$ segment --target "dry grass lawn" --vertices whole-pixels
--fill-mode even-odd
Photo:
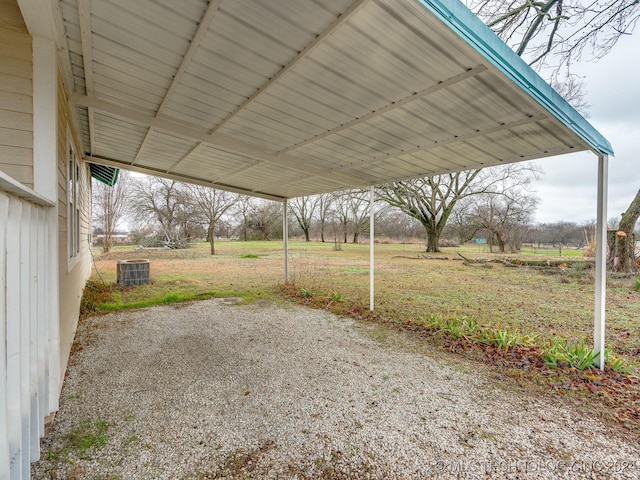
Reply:
[[[537,337],[544,340],[559,336],[567,340],[592,344],[593,335],[594,288],[591,270],[578,270],[567,275],[545,275],[535,268],[510,268],[494,262],[486,266],[466,266],[455,260],[457,249],[445,249],[442,255],[451,260],[426,260],[417,258],[423,251],[423,245],[401,244],[376,244],[376,307],[379,312],[399,323],[429,318],[432,313],[444,317],[469,318],[480,324]],[[96,267],[106,282],[115,282],[116,260],[147,257],[151,262],[152,285],[122,292],[122,302],[138,301],[155,295],[208,292],[242,294],[249,297],[273,296],[283,281],[283,258],[281,242],[218,242],[216,256],[208,255],[208,244],[198,244],[186,250],[117,248],[109,254],[96,256]],[[341,251],[335,251],[331,243],[290,242],[289,280],[311,293],[333,294],[337,298],[369,305],[369,245],[344,244]],[[640,357],[640,292],[635,290],[633,279],[614,279],[609,281],[607,292],[607,347],[632,365]],[[487,252],[466,249],[464,255],[472,257],[488,257]]]

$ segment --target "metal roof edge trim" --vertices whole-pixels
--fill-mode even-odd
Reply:
[[[613,150],[609,141],[546,82],[520,57],[507,45],[487,26],[463,4],[457,0],[416,0],[477,51],[493,65],[506,75],[559,120],[584,140],[597,152],[604,155],[613,155]]]

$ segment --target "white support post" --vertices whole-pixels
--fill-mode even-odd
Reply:
[[[283,246],[284,262],[283,266],[284,272],[284,283],[287,284],[288,282],[288,217],[287,213],[288,205],[287,199],[285,199],[283,203]]]
[[[57,201],[58,190],[56,153],[57,145],[57,66],[56,62],[57,54],[55,42],[49,39],[34,36],[32,46],[33,52],[33,162],[34,190],[47,199],[53,202]]]
[[[8,280],[5,286],[6,337],[6,397],[7,419],[7,435],[10,459],[9,466],[11,480],[28,477],[28,473],[23,471],[23,436],[29,433],[22,428],[22,421],[24,412],[21,394],[22,380],[22,331],[23,327],[21,307],[21,282],[25,280],[21,277],[23,273],[20,265],[21,235],[20,221],[22,216],[22,203],[14,198],[10,198],[6,220],[6,240],[5,247],[12,255],[6,255],[5,266]]]
[[[6,292],[7,278],[7,261],[5,253],[7,249],[7,220],[9,216],[9,197],[0,190],[0,217],[3,221],[0,224],[0,252],[4,252],[0,256],[0,479],[10,478],[10,460],[11,456],[10,443],[10,420],[8,416],[9,399],[8,396],[8,374],[7,365],[8,361],[7,340],[7,327],[8,319],[6,314],[7,306]]]
[[[597,366],[603,370],[605,366],[605,360],[604,356],[605,348],[605,316],[606,294],[606,273],[607,227],[606,221],[607,215],[608,160],[608,155],[600,155],[598,163],[597,215],[596,246],[595,305],[594,318],[594,352],[600,355],[596,359]]]
[[[47,217],[48,224],[45,228],[47,259],[44,280],[46,284],[46,293],[45,302],[47,310],[46,320],[48,328],[47,334],[48,340],[48,376],[49,384],[47,388],[48,396],[48,413],[56,412],[59,408],[59,399],[64,373],[61,369],[59,305],[59,283],[58,274],[59,270],[58,231],[58,207],[48,208]]]
[[[30,292],[31,288],[30,269],[30,247],[31,242],[30,233],[30,222],[33,206],[24,202],[21,207],[20,230],[20,248],[19,253],[20,261],[19,290],[20,314],[20,379],[21,425],[22,437],[20,454],[23,476],[30,468],[31,437],[32,429],[31,425],[34,420],[31,414],[31,340],[32,334],[31,329],[31,315]]]
[[[374,235],[375,231],[374,224],[374,186],[372,185],[370,189],[370,236],[370,302],[370,311],[374,311],[374,243]]]
[[[44,251],[41,274],[38,278],[40,292],[45,294],[42,299],[39,294],[38,300],[43,303],[43,308],[37,314],[42,317],[39,321],[46,331],[42,332],[43,350],[46,374],[46,388],[38,391],[46,405],[38,414],[42,417],[57,410],[62,377],[65,372],[60,372],[58,254],[58,214],[57,199],[58,195],[57,126],[58,122],[57,93],[58,82],[57,51],[52,31],[42,36],[46,26],[54,23],[46,22],[41,25],[34,23],[31,27],[35,28],[33,35],[33,138],[33,172],[34,190],[40,195],[51,202],[53,206],[48,208],[42,219],[44,229],[42,239]],[[32,21],[40,18],[38,11],[48,9],[36,5],[30,0],[20,0],[21,8],[28,8],[33,14]]]

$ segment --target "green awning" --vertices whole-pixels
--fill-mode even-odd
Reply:
[[[112,167],[106,166],[90,163],[90,170],[92,177],[110,186],[114,186],[117,181],[119,173],[119,169]]]

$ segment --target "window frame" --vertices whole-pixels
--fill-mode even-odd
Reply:
[[[70,131],[67,131],[67,140],[66,177],[67,191],[67,249],[68,271],[71,271],[79,261],[81,248],[80,222],[81,172],[79,157],[73,143]]]

